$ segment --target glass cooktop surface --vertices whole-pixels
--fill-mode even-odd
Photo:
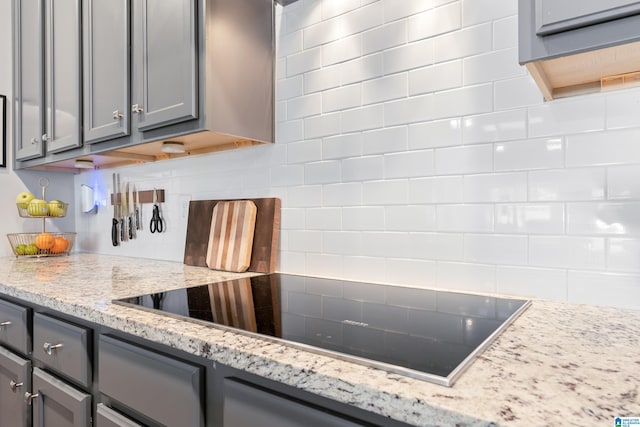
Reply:
[[[274,273],[116,300],[115,303],[162,313],[215,327],[230,328],[239,332],[272,340],[326,355],[449,386],[480,352],[529,305],[530,301],[444,291]]]

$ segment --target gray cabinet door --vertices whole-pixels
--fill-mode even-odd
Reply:
[[[196,0],[138,0],[133,3],[133,70],[132,83],[133,91],[132,102],[133,120],[138,129],[144,131],[175,123],[197,118],[197,47]]]
[[[79,391],[56,378],[37,368],[33,368],[33,425],[39,427],[91,427],[91,396]]]
[[[623,17],[640,13],[640,0],[609,0],[605,1],[599,0],[535,0],[536,12],[536,34],[541,35],[546,35],[599,23]]]
[[[41,138],[44,133],[44,77],[43,70],[44,66],[43,47],[43,0],[14,0],[14,7],[14,108],[14,159],[19,160],[25,160],[44,156],[44,145]]]
[[[130,5],[129,0],[88,0],[84,2],[83,19],[83,26],[84,114],[84,143],[93,143],[130,134],[130,96],[129,85],[130,63],[129,59],[130,29],[129,21]]]
[[[355,422],[330,413],[246,384],[232,379],[226,378],[224,382],[223,427],[246,427],[250,426],[273,427],[355,427],[368,425]]]
[[[47,152],[52,153],[71,149],[82,145],[81,130],[81,87],[82,83],[81,66],[81,0],[46,0],[45,25],[45,38],[46,42],[45,57],[45,87],[46,109],[45,136],[47,147]]]
[[[15,355],[2,347],[0,347],[0,426],[4,426],[27,427],[31,425],[31,407],[26,404],[23,398],[25,391],[31,390],[31,362]]]

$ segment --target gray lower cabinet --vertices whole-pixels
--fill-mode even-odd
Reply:
[[[133,421],[121,414],[115,411],[102,403],[97,405],[96,414],[95,427],[142,427],[142,425],[137,423]]]
[[[0,426],[27,427],[31,426],[31,407],[26,404],[23,397],[25,391],[31,391],[31,362],[16,355],[4,348],[0,346]]]
[[[80,120],[81,114],[81,80],[80,47],[81,39],[80,28],[81,0],[14,0],[14,32],[16,36],[14,48],[15,128],[15,160],[24,160],[71,149],[82,145]]]
[[[205,426],[204,407],[204,369],[200,366],[188,363],[144,348],[107,335],[101,335],[99,339],[98,364],[99,391],[133,415],[144,419],[145,424],[187,427],[201,427]]]
[[[252,426],[269,427],[355,427],[370,426],[370,424],[362,424],[324,410],[299,402],[287,397],[232,379],[224,379],[223,422],[223,427],[248,427]]]
[[[33,426],[40,427],[91,427],[91,395],[80,391],[38,368],[33,368],[33,392],[24,397],[33,407]]]
[[[4,345],[25,355],[31,352],[31,338],[30,334],[31,316],[31,309],[23,306],[0,300],[0,345]]]

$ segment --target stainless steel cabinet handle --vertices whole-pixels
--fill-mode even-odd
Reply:
[[[63,344],[58,344],[54,345],[50,343],[46,342],[45,342],[43,346],[44,351],[49,355],[52,355],[53,351],[59,348],[63,348]]]
[[[4,321],[6,322],[1,322],[0,324],[0,328],[8,326],[9,326],[13,323],[10,321]]]
[[[142,113],[144,111],[142,105],[136,104],[135,103],[132,107],[132,112],[135,113]]]
[[[18,388],[24,385],[22,382],[18,383],[14,382],[16,381],[11,380],[9,384],[10,390],[14,393],[16,393],[17,389]]]
[[[27,405],[31,405],[32,401],[36,398],[39,397],[39,393],[33,394],[29,392],[25,392],[24,396],[24,400]]]
[[[112,112],[113,119],[118,120],[122,119],[124,117],[122,113],[119,112],[119,110],[116,110]]]
[[[48,137],[46,133],[44,134],[43,134],[41,139],[42,139],[43,142],[46,142],[48,139]]]

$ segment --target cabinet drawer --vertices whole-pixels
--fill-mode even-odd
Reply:
[[[29,353],[31,349],[29,330],[30,309],[15,304],[0,300],[0,344],[5,345],[25,355]]]
[[[33,328],[34,343],[33,356],[52,370],[83,386],[88,387],[91,382],[91,356],[89,346],[90,330],[51,317],[40,313],[34,313]]]
[[[143,416],[163,425],[171,426],[200,427],[204,426],[203,405],[203,375],[202,368],[122,341],[102,334],[99,339],[98,364],[99,388],[101,392]]]
[[[0,346],[0,425],[5,426],[26,427],[31,426],[31,407],[25,404],[23,398],[25,391],[31,391],[31,362],[16,355]]]
[[[97,405],[96,418],[96,427],[142,427],[142,425],[134,422],[119,413],[114,411],[108,407],[101,403]]]

